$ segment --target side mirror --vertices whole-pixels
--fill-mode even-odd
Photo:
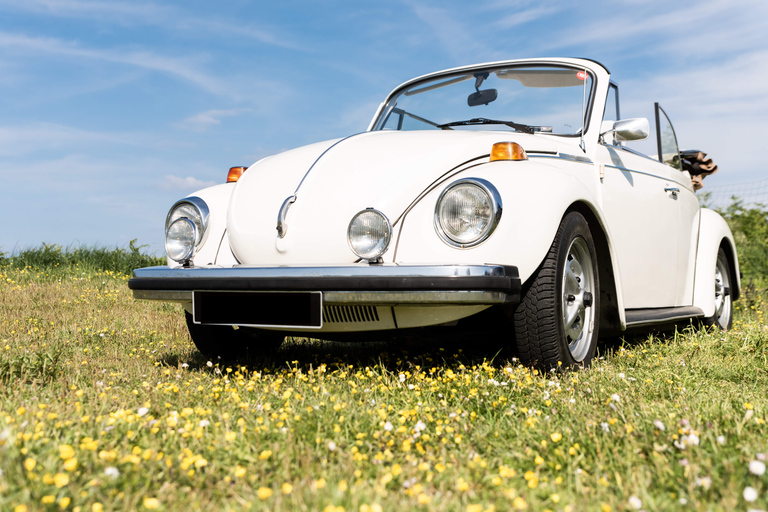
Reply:
[[[617,141],[629,141],[646,139],[649,135],[649,121],[645,118],[632,118],[613,122],[612,126],[604,126],[600,135],[602,136],[610,132],[614,132],[614,136]]]
[[[467,99],[467,103],[469,107],[473,107],[481,105],[487,105],[491,102],[496,101],[498,93],[496,89],[488,89],[486,90],[478,90],[477,92],[470,94]]]

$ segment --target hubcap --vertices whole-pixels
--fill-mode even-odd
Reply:
[[[585,358],[590,348],[594,322],[594,311],[593,304],[595,289],[595,280],[591,255],[584,239],[579,237],[571,242],[564,265],[562,283],[562,325],[571,354],[574,360],[581,361]]]
[[[729,279],[727,263],[722,256],[718,256],[715,272],[715,318],[719,326],[724,329],[728,327],[728,323],[731,312],[731,299],[730,295],[726,293],[726,289],[729,289]]]

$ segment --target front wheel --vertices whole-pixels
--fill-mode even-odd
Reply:
[[[185,312],[188,329],[193,342],[201,353],[207,358],[213,361],[223,360],[228,361],[260,356],[277,350],[284,340],[284,336],[278,333],[269,331],[243,327],[236,330],[231,326],[207,325],[195,324],[191,313]]]
[[[587,222],[579,212],[570,212],[563,218],[551,247],[543,262],[522,290],[521,302],[515,311],[514,320],[515,337],[519,356],[522,362],[545,369],[554,368],[560,365],[567,367],[589,365],[595,354],[598,333],[599,303],[599,280],[595,245]]]
[[[733,315],[733,306],[731,292],[730,263],[724,250],[720,248],[718,253],[715,270],[714,296],[715,308],[714,315],[705,319],[704,323],[709,326],[715,326],[721,330],[728,330],[732,327]]]

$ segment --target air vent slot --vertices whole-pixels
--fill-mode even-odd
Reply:
[[[379,322],[379,318],[377,308],[373,306],[339,306],[327,305],[323,307],[323,317],[324,323],[360,323]]]

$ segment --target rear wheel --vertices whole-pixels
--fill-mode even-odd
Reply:
[[[598,332],[599,304],[599,283],[595,245],[587,222],[579,212],[570,212],[563,219],[550,249],[544,261],[523,289],[521,299],[514,316],[515,337],[519,356],[522,362],[546,369],[562,366],[588,365],[595,355]]]
[[[705,319],[704,323],[709,326],[715,326],[722,330],[728,330],[732,327],[733,313],[733,306],[731,292],[730,263],[724,250],[721,248],[718,253],[714,277],[715,279],[714,293],[715,311],[713,316]]]
[[[226,361],[256,357],[275,351],[283,342],[284,336],[279,333],[243,327],[236,329],[230,326],[208,325],[194,324],[191,313],[185,312],[188,329],[191,337],[198,350],[207,358],[213,361],[222,360]]]

